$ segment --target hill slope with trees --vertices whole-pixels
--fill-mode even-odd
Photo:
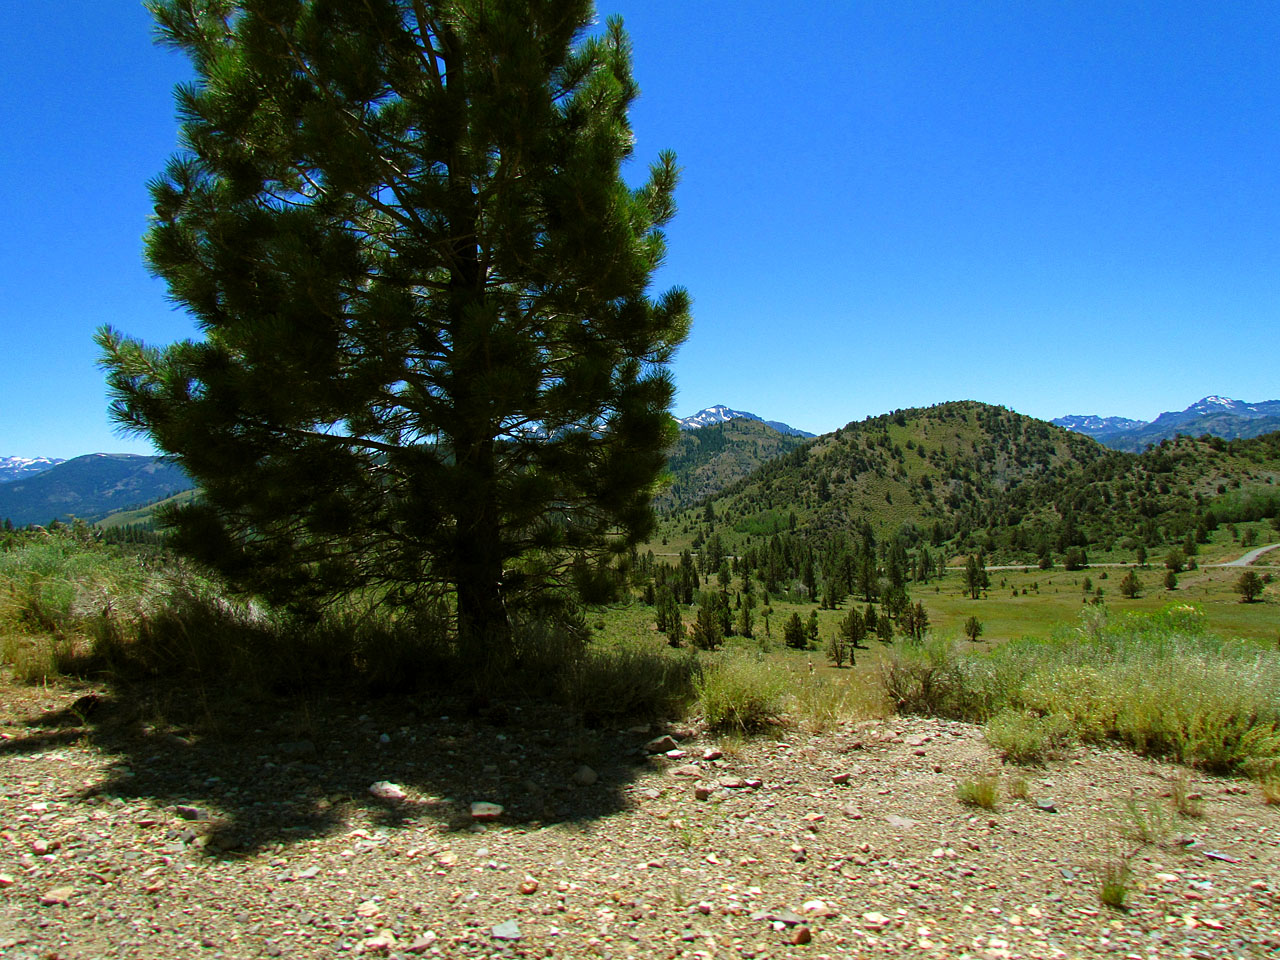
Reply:
[[[763,464],[804,444],[806,438],[782,433],[762,420],[732,419],[727,421],[681,432],[677,442],[669,454],[668,463],[671,484],[655,501],[655,507],[664,512],[683,509],[714,496],[731,484],[746,477]]]
[[[904,410],[858,422],[804,444],[763,465],[710,500],[666,519],[663,534],[676,542],[710,535],[704,520],[712,515],[726,553],[742,552],[753,542],[784,532],[818,546],[862,529],[882,539],[902,536],[910,545],[924,544],[951,556],[982,551],[990,561],[1021,563],[1061,559],[1073,548],[1100,551],[1150,549],[1202,538],[1219,523],[1274,517],[1280,506],[1280,434],[1242,440],[1176,438],[1139,455],[1111,450],[1084,436],[1001,408],[974,402],[954,402],[923,409]]]

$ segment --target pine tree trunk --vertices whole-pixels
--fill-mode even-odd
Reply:
[[[461,485],[457,510],[456,571],[459,646],[467,660],[500,658],[506,651],[510,637],[510,627],[502,595],[503,555],[495,485],[496,481],[494,441],[490,438],[471,445],[462,464],[466,480]]]

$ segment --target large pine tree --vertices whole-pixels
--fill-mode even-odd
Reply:
[[[451,610],[463,645],[502,643],[519,611],[599,582],[599,570],[652,530],[651,496],[674,432],[668,362],[688,331],[688,297],[680,288],[650,299],[649,280],[665,254],[662,227],[674,213],[675,157],[663,152],[640,188],[628,188],[619,171],[633,150],[627,111],[637,94],[628,39],[617,19],[592,37],[593,4],[583,0],[152,0],[162,39],[189,55],[198,78],[177,92],[185,148],[151,186],[156,211],[146,242],[147,262],[199,324],[205,338],[154,348],[105,327],[99,335],[116,420],[171,455],[201,484],[203,499],[169,514],[181,548],[220,570],[234,586],[294,605],[319,605],[347,595],[403,605],[429,603]]]

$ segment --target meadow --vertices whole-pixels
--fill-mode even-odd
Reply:
[[[930,619],[924,640],[868,638],[851,668],[830,663],[824,648],[847,609],[823,610],[795,595],[770,596],[758,607],[752,637],[731,636],[715,651],[673,648],[655,627],[655,608],[633,596],[624,602],[585,610],[580,641],[526,623],[504,670],[460,662],[439,625],[429,618],[388,621],[342,609],[307,622],[229,596],[211,579],[156,548],[98,543],[85,529],[12,534],[0,555],[0,662],[11,682],[47,684],[69,679],[122,685],[143,679],[209,686],[240,685],[269,696],[322,688],[368,697],[435,684],[489,700],[533,697],[558,703],[589,723],[678,716],[740,735],[786,723],[819,731],[842,721],[900,712],[942,716],[988,724],[988,738],[1018,761],[1039,760],[1070,741],[1112,741],[1214,770],[1273,779],[1280,770],[1280,665],[1274,583],[1254,603],[1242,603],[1234,587],[1242,568],[1204,566],[1180,575],[1177,590],[1165,590],[1163,568],[1138,568],[1139,595],[1126,600],[1116,586],[1128,569],[1102,566],[1081,570],[993,569],[984,598],[969,599],[956,569],[912,590]],[[785,621],[794,613],[806,621],[816,609],[819,639],[807,649],[788,648],[781,641]],[[964,622],[974,616],[983,624],[977,641],[963,637]],[[697,609],[682,606],[681,617],[690,625]],[[734,598],[742,584],[732,580],[726,591]]]

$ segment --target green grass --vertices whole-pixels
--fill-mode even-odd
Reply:
[[[562,703],[589,720],[681,715],[693,700],[693,681],[702,668],[691,651],[673,651],[649,632],[624,645],[585,642],[585,624],[534,618],[518,624],[514,641],[501,657],[467,657],[452,644],[445,609],[402,609],[392,616],[352,603],[309,620],[228,594],[215,580],[199,574],[160,549],[110,546],[80,531],[18,533],[5,538],[0,555],[0,665],[7,665],[19,680],[38,683],[63,675],[184,678],[237,684],[273,692],[337,686],[374,693],[416,689],[443,684],[464,692],[474,689],[494,698],[537,694]]]
[[[0,552],[0,661],[33,683],[68,673],[194,677],[285,690],[336,683],[373,691],[410,688],[431,677],[496,696],[520,693],[527,681],[577,714],[605,723],[626,716],[702,715],[717,730],[757,730],[782,720],[821,730],[848,720],[902,711],[943,714],[987,723],[987,740],[1012,763],[1035,763],[1056,754],[1073,740],[1124,742],[1138,751],[1224,771],[1246,771],[1269,783],[1280,776],[1280,652],[1275,649],[1274,603],[1241,604],[1230,588],[1238,570],[1208,571],[1186,593],[1202,590],[1210,601],[1193,609],[1158,590],[1138,601],[1109,600],[1105,608],[1080,604],[1083,577],[1112,590],[1119,572],[994,571],[988,600],[963,599],[958,573],[914,590],[930,615],[932,638],[924,646],[870,640],[852,669],[835,669],[820,648],[849,608],[818,612],[820,639],[812,651],[789,650],[781,644],[782,623],[794,612],[806,619],[814,604],[774,596],[769,637],[758,605],[755,638],[733,637],[715,654],[671,649],[654,628],[654,609],[636,601],[590,610],[581,624],[529,622],[520,626],[510,657],[520,669],[466,662],[451,645],[445,610],[404,610],[391,619],[363,614],[354,604],[311,623],[229,596],[216,584],[155,549],[111,547],[70,531],[11,535]],[[984,621],[983,639],[974,644],[954,639],[970,614]],[[1219,639],[1222,621],[1253,627],[1230,632],[1259,642]],[[688,623],[696,609],[683,608]]]
[[[184,491],[164,499],[137,509],[117,511],[106,515],[93,526],[105,529],[109,529],[134,525],[155,525],[156,511],[163,506],[187,504],[199,497],[199,491],[193,489]]]
[[[159,588],[164,573],[151,552],[130,552],[98,545],[78,532],[63,531],[16,534],[7,537],[0,555],[0,662],[10,664],[21,679],[37,683],[59,674],[92,657],[96,646],[114,637],[119,621],[136,618]]]
[[[1085,578],[1104,590],[1104,603],[1115,613],[1157,613],[1172,601],[1193,603],[1204,613],[1207,630],[1226,636],[1248,638],[1275,644],[1280,637],[1280,621],[1273,603],[1242,604],[1235,585],[1242,571],[1238,568],[1203,568],[1179,574],[1179,589],[1171,593],[1163,588],[1165,570],[1162,563],[1153,562],[1149,568],[1136,571],[1142,584],[1141,596],[1131,601],[1120,596],[1119,584],[1126,571],[1117,567],[1091,567],[1081,571],[1025,569],[990,572],[991,584],[985,599],[971,600],[963,595],[962,575],[953,569],[939,583],[911,586],[912,597],[924,601],[935,634],[961,637],[964,619],[976,615],[985,627],[979,645],[1050,632],[1061,624],[1073,621],[1084,606],[1082,586]],[[1263,598],[1280,599],[1280,584],[1271,585]],[[1228,552],[1231,558],[1241,555],[1242,548]]]
[[[1127,910],[1127,902],[1131,880],[1131,869],[1126,859],[1117,859],[1104,865],[1102,869],[1099,895],[1100,903],[1119,912]]]

